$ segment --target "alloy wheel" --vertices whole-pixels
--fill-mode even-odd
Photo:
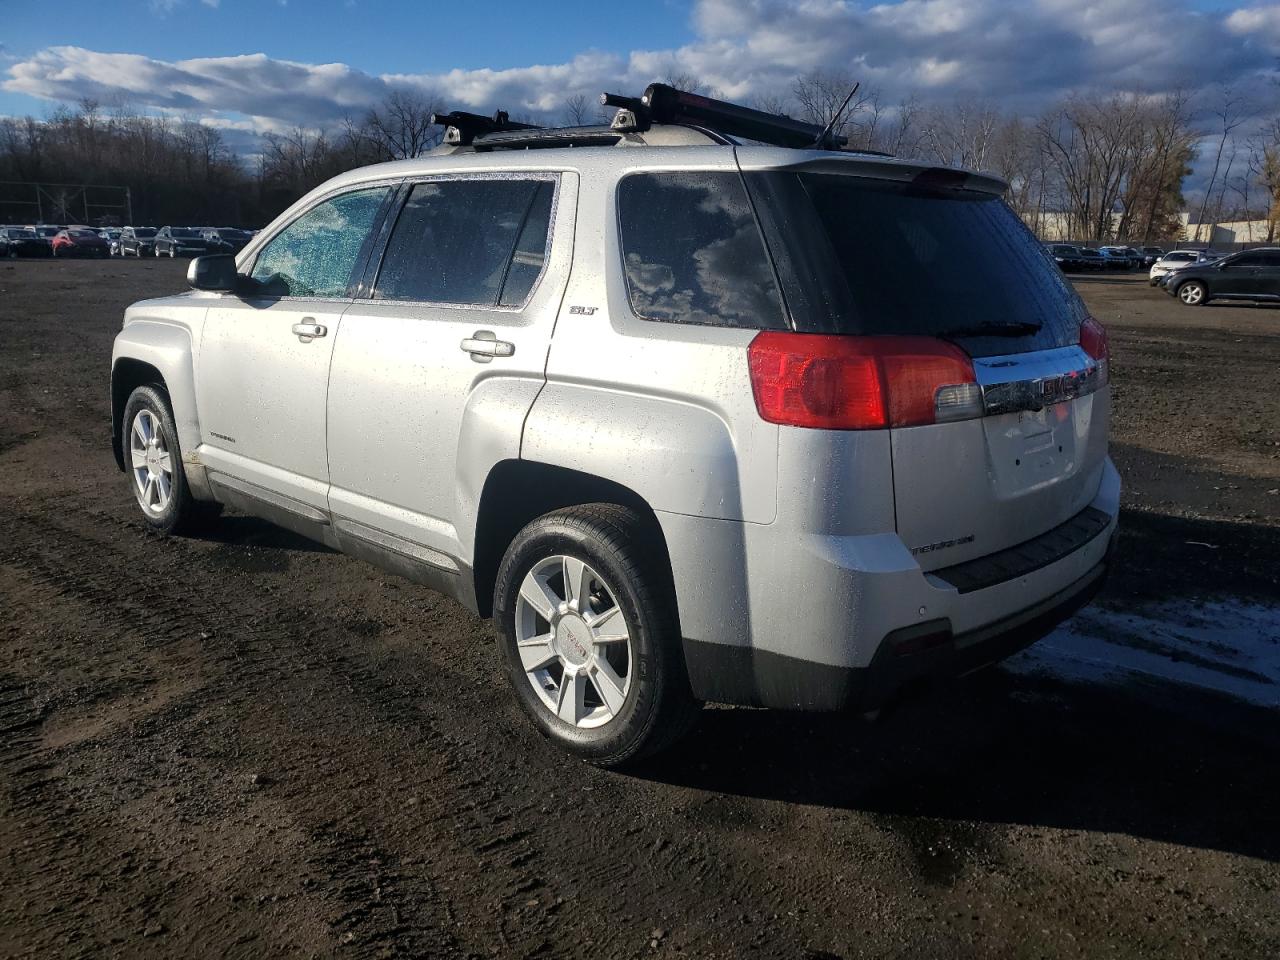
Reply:
[[[131,426],[129,442],[130,463],[135,485],[135,495],[142,509],[153,516],[163,514],[169,505],[173,486],[173,463],[164,429],[159,416],[150,408],[142,408],[135,416]]]
[[[515,610],[515,630],[519,657],[527,678],[545,708],[565,722],[582,729],[600,727],[614,718],[622,709],[631,686],[633,651],[629,627],[611,586],[592,568],[576,557],[557,555],[538,561],[521,582]]]
[[[1178,292],[1179,297],[1185,304],[1192,305],[1200,303],[1204,295],[1204,290],[1198,283],[1187,283],[1182,286]]]

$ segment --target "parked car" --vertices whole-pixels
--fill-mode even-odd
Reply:
[[[1089,247],[1077,247],[1083,269],[1097,271],[1108,269],[1108,263],[1100,253],[1098,249]]]
[[[1142,267],[1148,268],[1154,265],[1161,257],[1165,255],[1163,248],[1156,246],[1144,246],[1139,251]]]
[[[1162,255],[1151,267],[1149,274],[1149,284],[1153,286],[1157,285],[1161,279],[1174,270],[1199,261],[1200,251],[1194,250],[1175,250]]]
[[[1132,269],[1135,265],[1135,261],[1128,251],[1128,248],[1116,246],[1102,246],[1098,251],[1103,260],[1106,270],[1121,270],[1126,271]]]
[[[119,254],[119,241],[121,233],[120,229],[116,228],[102,228],[97,231],[99,236],[108,244],[108,251],[110,256],[115,256]]]
[[[22,257],[49,257],[52,252],[49,242],[39,236],[35,230],[28,227],[9,226],[2,229],[6,240],[6,255],[11,258]]]
[[[209,252],[209,242],[205,239],[201,228],[167,226],[160,229],[156,235],[153,250],[155,257],[166,256],[172,258],[179,256],[197,256]]]
[[[237,254],[247,245],[251,238],[248,232],[233,228],[208,228],[202,231],[202,236],[208,247],[208,252]]]
[[[234,505],[440,589],[495,623],[504,671],[532,724],[564,748],[599,765],[616,765],[665,746],[687,728],[701,700],[809,710],[873,710],[907,688],[1000,658],[1049,631],[1099,590],[1110,561],[1121,481],[1106,452],[1110,400],[1107,335],[1002,196],[1007,184],[989,175],[830,150],[724,145],[717,101],[696,97],[697,121],[682,122],[686,94],[654,84],[623,131],[546,131],[448,132],[445,147],[421,158],[346,172],[303,197],[238,255],[197,257],[187,271],[193,292],[132,305],[114,344],[111,386],[115,453],[145,525],[164,533],[208,521],[217,504]],[[725,123],[751,123],[752,139],[796,137],[798,122],[736,107]],[[801,138],[821,143],[822,129],[799,125]]]
[[[40,224],[29,227],[36,232],[38,236],[47,241],[51,245],[53,240],[62,230],[67,229],[66,225],[51,225]]]
[[[1065,272],[1078,272],[1090,268],[1090,264],[1082,257],[1078,248],[1067,244],[1051,244],[1046,248],[1060,268]]]
[[[1166,292],[1190,306],[1202,305],[1213,300],[1247,300],[1263,302],[1280,302],[1280,247],[1251,249],[1211,261],[1199,261],[1177,269],[1166,276],[1162,285]]]
[[[153,252],[157,230],[153,227],[141,227],[127,226],[122,229],[119,244],[119,251],[121,256],[131,255],[138,257],[149,255]]]
[[[108,244],[91,228],[69,228],[61,231],[52,239],[51,248],[54,257],[107,257],[109,250]]]

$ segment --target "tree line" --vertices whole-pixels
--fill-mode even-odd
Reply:
[[[1010,183],[1008,202],[1039,234],[1052,230],[1080,239],[1149,243],[1177,238],[1181,232],[1182,186],[1199,149],[1214,157],[1202,198],[1192,207],[1193,220],[1209,222],[1270,217],[1273,236],[1280,213],[1280,115],[1241,137],[1249,106],[1228,88],[1208,107],[1183,91],[1159,96],[1085,92],[1067,96],[1034,116],[1024,116],[990,103],[972,100],[926,104],[913,96],[889,104],[875,89],[861,89],[837,117],[836,113],[855,81],[844,70],[819,70],[797,77],[788,87],[752,98],[752,107],[827,126],[848,139],[849,149],[871,150],[996,173]],[[261,153],[241,157],[230,149],[220,129],[190,119],[150,116],[89,101],[55,110],[47,119],[0,118],[0,181],[118,184],[130,188],[135,222],[262,225],[303,193],[339,172],[371,163],[416,156],[438,144],[442,131],[429,123],[431,113],[447,109],[440,97],[427,91],[395,90],[379,103],[325,131],[299,127],[262,136]],[[567,96],[558,116],[540,121],[573,125],[608,121],[610,114],[582,93]],[[665,77],[671,85],[714,96],[716,92],[691,75]]]

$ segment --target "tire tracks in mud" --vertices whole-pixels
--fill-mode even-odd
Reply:
[[[0,502],[0,523],[10,534],[0,548],[0,566],[38,584],[54,599],[83,606],[116,649],[99,654],[135,658],[140,649],[161,655],[193,646],[202,662],[203,683],[130,726],[96,741],[129,762],[142,762],[132,738],[162,737],[185,724],[206,723],[210,713],[247,714],[266,725],[257,736],[290,737],[291,716],[307,714],[287,699],[301,677],[314,697],[352,696],[369,722],[382,757],[363,757],[378,773],[371,783],[390,781],[402,764],[425,782],[403,811],[383,809],[336,820],[303,789],[304,805],[292,809],[263,789],[253,801],[299,823],[306,834],[304,898],[329,904],[326,916],[336,944],[358,954],[393,948],[424,956],[563,954],[567,927],[582,941],[600,937],[618,908],[613,892],[629,884],[617,876],[617,861],[579,838],[582,829],[557,817],[548,804],[580,804],[582,795],[512,775],[513,766],[530,763],[529,751],[489,725],[511,708],[500,690],[475,699],[476,672],[459,675],[434,663],[407,679],[392,655],[375,656],[355,645],[342,623],[276,595],[236,590],[233,598],[202,569],[208,555],[197,543],[156,539],[112,513],[86,508],[71,497],[32,503]],[[642,815],[623,838],[622,862],[669,861],[676,851],[654,858]],[[536,757],[608,791],[607,776],[561,756],[534,738]],[[664,883],[643,868],[650,894],[641,897],[632,876],[630,909],[658,915]],[[698,861],[725,893],[748,884],[711,865],[718,860],[680,844],[682,858]],[[26,799],[49,811],[61,801],[48,786]],[[1,768],[13,783],[31,786],[31,775],[6,762]],[[404,847],[420,838],[427,850],[406,862]],[[208,801],[209,816],[227,816],[228,801]],[[273,690],[278,698],[266,713],[253,704]],[[643,946],[631,941],[621,951],[626,956]],[[144,594],[129,588],[137,581],[149,584]],[[390,846],[377,835],[393,830]],[[475,712],[476,724],[457,715]],[[205,787],[218,792],[216,776]]]

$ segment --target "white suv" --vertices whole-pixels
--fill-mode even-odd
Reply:
[[[132,305],[114,347],[112,378],[114,447],[147,524],[164,532],[191,526],[227,503],[442,590],[495,623],[513,690],[540,730],[583,757],[609,766],[657,749],[685,731],[701,700],[808,710],[873,710],[917,682],[974,668],[1037,639],[1092,596],[1102,583],[1116,526],[1120,482],[1107,454],[1109,402],[1107,337],[1033,236],[1001,200],[1004,183],[984,175],[838,150],[826,131],[655,85],[607,127],[542,130],[454,113],[446,145],[427,157],[351,171],[312,191],[237,255],[201,257],[190,265],[191,292]],[[740,145],[733,134],[767,140],[807,147]]]

